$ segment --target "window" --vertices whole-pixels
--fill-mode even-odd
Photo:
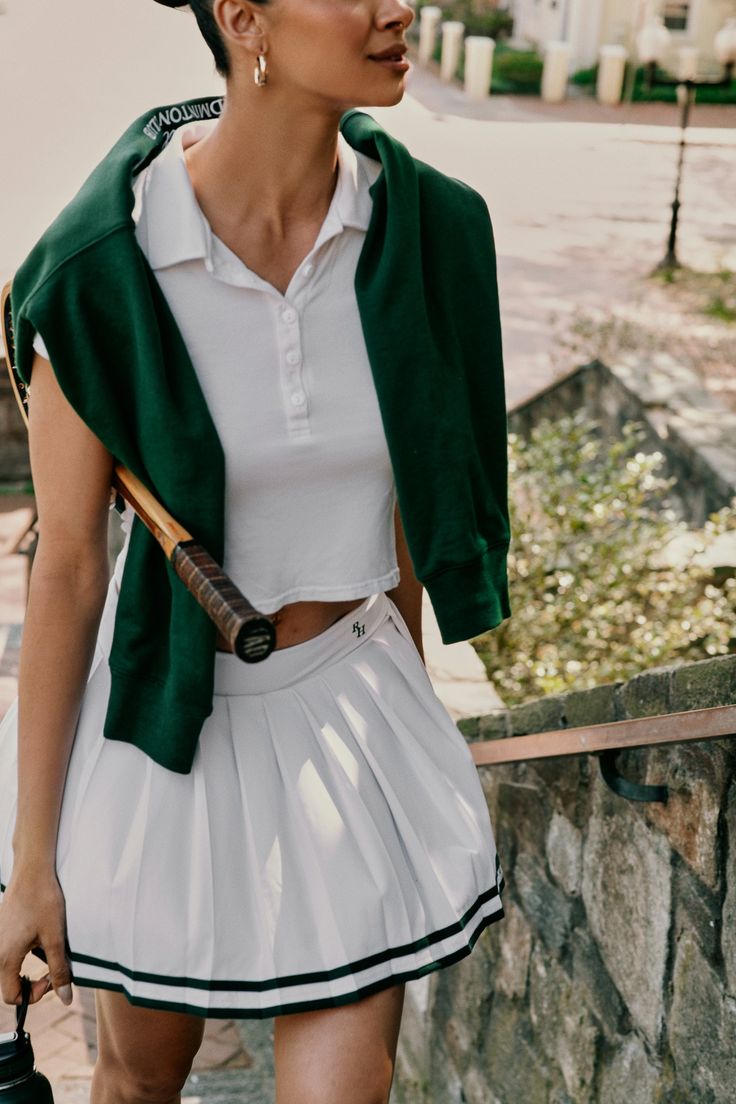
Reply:
[[[686,31],[688,28],[688,19],[691,6],[690,0],[666,0],[663,6],[663,12],[664,24],[669,30],[676,31]]]

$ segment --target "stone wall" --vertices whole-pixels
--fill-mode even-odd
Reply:
[[[668,784],[667,804],[633,802],[614,794],[602,780],[595,754],[479,768],[505,874],[504,918],[483,932],[471,956],[408,986],[393,1102],[403,1104],[731,1104],[736,1096],[736,738],[628,750],[619,754],[618,770],[633,781]],[[547,698],[489,716],[459,722],[469,741],[736,703],[736,655],[678,667],[649,670],[630,681]]]
[[[705,389],[695,373],[665,353],[644,356],[629,354],[608,365],[595,361],[579,367],[509,412],[509,428],[526,436],[542,417],[554,421],[581,408],[600,421],[602,434],[608,438],[618,437],[623,423],[631,420],[642,423],[647,433],[642,447],[647,451],[661,451],[665,460],[662,474],[675,477],[677,481],[672,494],[681,516],[693,527],[702,526],[709,514],[727,504],[736,493],[736,414]]]

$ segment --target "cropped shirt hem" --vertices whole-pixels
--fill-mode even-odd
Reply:
[[[280,609],[284,604],[299,601],[337,601],[369,596],[392,588],[399,584],[400,573],[398,567],[379,577],[345,585],[326,586],[312,585],[293,588],[273,598],[259,598],[248,589],[247,596],[256,609],[263,613],[273,613]]]

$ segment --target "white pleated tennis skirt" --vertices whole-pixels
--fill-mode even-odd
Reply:
[[[320,634],[250,665],[223,651],[216,655],[214,708],[202,729],[192,771],[185,775],[166,770],[134,746],[102,737],[110,683],[108,657],[117,595],[112,581],[83,701],[63,797],[57,848],[57,873],[66,901],[68,942],[75,984],[124,992],[132,1004],[214,1017],[264,1017],[344,1004],[454,962],[468,954],[484,927],[504,916],[501,897],[504,883],[486,803],[468,746],[435,692],[402,616],[386,593],[372,595]],[[16,789],[17,701],[0,724],[0,893],[12,874]]]

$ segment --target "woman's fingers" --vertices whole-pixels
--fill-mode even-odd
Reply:
[[[52,982],[49,975],[42,978],[34,980],[31,985],[31,994],[29,1000],[30,1004],[35,1003],[52,990]]]
[[[25,956],[24,953],[5,953],[0,960],[0,993],[5,1004],[12,1005],[21,1003],[21,982],[20,973],[23,960]]]
[[[73,996],[71,982],[71,971],[69,961],[66,955],[63,939],[53,939],[43,944],[53,988],[60,1000],[66,1005],[72,1004]]]
[[[72,1004],[71,963],[67,955],[65,909],[61,889],[55,876],[33,874],[22,877],[16,872],[5,893],[0,911],[0,994],[4,1003],[18,1006],[22,1001],[21,971],[26,954],[32,950],[41,949],[41,958],[45,959],[48,970],[45,976],[32,982],[29,1003],[37,1001],[53,987],[64,1004]]]

